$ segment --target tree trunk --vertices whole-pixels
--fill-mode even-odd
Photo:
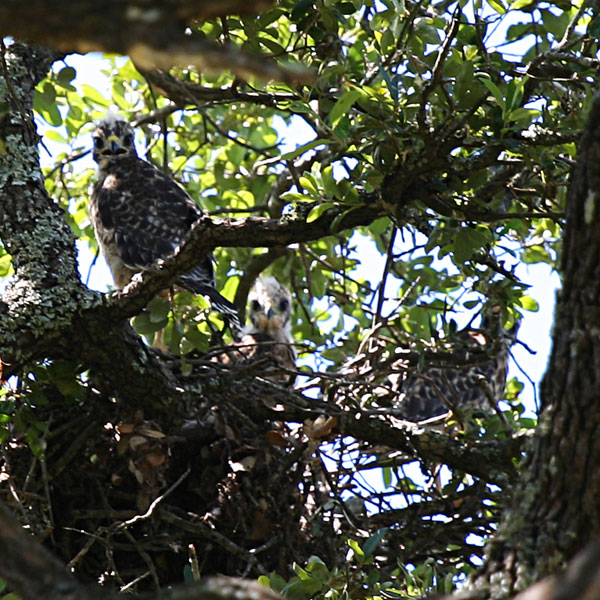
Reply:
[[[571,177],[567,208],[567,222],[562,263],[563,289],[558,297],[553,338],[553,351],[541,389],[542,409],[539,427],[525,458],[523,480],[516,493],[512,508],[506,513],[498,533],[488,544],[486,567],[475,583],[477,590],[487,590],[492,598],[506,598],[560,569],[589,543],[600,536],[600,439],[598,432],[600,421],[600,261],[600,97],[594,104],[580,145],[578,163]]]

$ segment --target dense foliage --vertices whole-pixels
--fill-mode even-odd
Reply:
[[[520,381],[510,380],[499,412],[477,419],[457,413],[445,426],[445,435],[396,422],[392,404],[378,401],[378,386],[385,384],[398,349],[411,350],[407,368],[421,372],[438,350],[437,366],[454,367],[461,364],[452,351],[456,331],[491,309],[500,310],[503,330],[510,331],[523,312],[537,309],[514,270],[519,263],[558,263],[567,182],[599,63],[595,57],[600,17],[576,3],[376,0],[282,0],[256,17],[231,17],[199,24],[193,34],[314,70],[312,85],[235,79],[230,73],[200,73],[194,68],[141,72],[125,57],[106,57],[101,67],[111,86],[108,96],[96,89],[83,60],[66,56],[38,86],[35,97],[36,119],[53,163],[44,169],[47,193],[63,208],[83,255],[98,252],[87,211],[88,190],[96,172],[89,156],[91,123],[113,108],[137,124],[139,153],[176,178],[211,216],[239,218],[254,216],[306,221],[307,230],[324,215],[335,215],[328,236],[284,247],[256,248],[242,246],[215,250],[217,278],[221,292],[243,308],[251,283],[260,272],[272,274],[294,292],[294,332],[303,365],[294,391],[275,391],[277,402],[318,402],[323,415],[269,431],[276,461],[297,461],[286,492],[299,528],[292,538],[299,544],[284,554],[295,567],[268,559],[262,579],[296,597],[358,598],[397,593],[413,598],[433,589],[446,592],[481,562],[483,540],[493,532],[510,497],[523,435],[533,424],[519,400]],[[47,360],[26,369],[3,388],[1,440],[18,448],[3,467],[18,493],[27,486],[26,473],[10,467],[31,450],[43,476],[54,425],[48,421],[48,405],[59,402],[74,420],[78,407],[107,392],[84,364]],[[156,299],[132,321],[137,332],[148,337],[162,329],[184,375],[194,374],[194,360],[210,350],[221,322],[203,299],[180,291],[173,301]],[[119,574],[119,558],[94,556],[82,572],[126,585],[138,573]],[[236,543],[247,551],[264,543],[275,526],[254,517],[257,531]],[[144,562],[160,561],[164,548],[155,540],[138,551]],[[355,230],[343,229],[344,218],[366,209],[369,217]],[[100,463],[102,439],[76,448]],[[130,421],[114,425],[124,439],[143,424],[129,415]],[[155,496],[178,480],[173,472],[154,482]],[[65,561],[79,552],[59,535],[57,544]],[[391,428],[383,439],[376,429],[360,428],[365,419]],[[37,526],[51,517],[52,506],[38,507]],[[117,532],[105,524],[101,534],[108,548]],[[162,431],[174,435],[165,424],[146,423],[144,431]],[[256,563],[243,553],[249,574],[262,574]],[[0,256],[1,274],[10,275],[10,256]],[[463,448],[474,450],[472,463],[460,463]],[[252,474],[253,466],[238,458],[237,469]],[[216,570],[242,571],[221,561]],[[91,286],[104,287],[91,268]],[[343,426],[341,414],[358,416]],[[160,564],[152,575],[163,584]],[[239,436],[225,432],[224,437],[237,444]],[[340,412],[328,415],[326,402]],[[181,510],[193,510],[179,497]]]

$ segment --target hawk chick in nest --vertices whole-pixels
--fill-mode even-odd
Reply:
[[[124,287],[135,273],[151,269],[156,262],[169,256],[185,239],[193,225],[204,213],[178,184],[151,164],[137,156],[132,127],[122,116],[109,113],[97,126],[93,133],[93,158],[98,164],[98,177],[90,197],[89,212],[100,248],[108,263],[116,285],[120,288]],[[205,295],[236,331],[241,328],[236,308],[216,290],[212,259],[210,254],[190,270],[179,277],[176,283],[194,293]]]
[[[291,330],[291,293],[272,276],[258,278],[249,295],[250,324],[243,329],[241,338],[238,342],[231,346],[225,354],[218,357],[218,361],[225,364],[250,359],[272,358],[277,366],[289,369],[295,369],[296,353],[293,345],[294,341]],[[292,384],[296,377],[285,374],[277,374],[267,377],[277,382]]]

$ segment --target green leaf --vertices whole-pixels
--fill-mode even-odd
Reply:
[[[195,580],[192,569],[190,565],[185,565],[183,570],[184,578],[184,582],[187,583],[193,583]]]
[[[507,9],[501,0],[488,0],[489,5],[499,14],[505,14]]]
[[[504,95],[496,85],[489,78],[482,76],[478,78],[488,89],[492,94],[500,106],[503,107],[505,106],[505,100]]]
[[[320,196],[318,190],[318,186],[313,175],[305,174],[299,178],[299,182],[303,189],[309,192],[310,195],[314,198],[319,198]]]
[[[366,557],[364,552],[356,540],[349,539],[348,544],[353,551],[358,563],[361,564],[363,563]]]
[[[151,321],[150,314],[148,311],[144,311],[134,318],[132,323],[135,330],[142,335],[149,335],[155,333],[163,328],[167,325],[168,320],[166,318],[162,321]]]
[[[337,123],[337,124],[334,128],[334,133],[337,139],[344,141],[344,142],[348,139],[350,131],[350,120],[347,114],[343,114]]]
[[[158,297],[154,297],[148,304],[146,309],[149,313],[149,320],[154,323],[164,322],[168,315],[171,309],[171,305],[169,300]]]
[[[470,258],[478,250],[484,247],[490,240],[489,234],[480,229],[466,227],[460,229],[455,237],[454,246],[454,255],[457,263],[463,263]]]
[[[287,202],[313,202],[314,198],[311,196],[294,192],[286,192],[281,195],[281,199]]]
[[[295,150],[282,155],[280,156],[281,160],[290,160],[294,159],[308,151],[313,149],[321,145],[327,145],[331,143],[331,140],[324,138],[319,138],[317,139],[302,145],[295,149]]]
[[[272,54],[277,55],[284,55],[285,51],[283,47],[279,44],[270,38],[263,36],[259,36],[258,40],[260,44],[265,46]]]
[[[44,133],[44,137],[60,143],[64,143],[64,144],[68,143],[68,140],[64,137],[57,131],[54,129],[49,129]]]
[[[333,168],[330,164],[322,170],[322,180],[325,191],[328,196],[335,199],[338,195],[338,188],[333,176]]]
[[[533,0],[514,0],[516,1],[512,2],[510,6],[511,10],[520,10],[530,6],[531,5],[535,6],[538,4]]]
[[[74,79],[76,75],[76,71],[71,67],[66,66],[57,74],[57,81],[60,86],[68,90],[72,91],[76,91],[76,89],[70,82]]]
[[[424,18],[418,18],[414,20],[415,26],[415,35],[426,44],[438,45],[440,41],[440,34],[438,28],[432,24],[432,19]]]
[[[541,262],[548,263],[552,263],[551,257],[549,255],[547,251],[544,247],[539,245],[535,245],[528,248],[521,254],[521,259],[524,263],[528,264],[532,264]]]
[[[87,84],[82,84],[81,88],[83,93],[83,98],[84,102],[86,102],[99,105],[105,108],[108,108],[110,104],[96,89],[91,86]]]
[[[335,127],[340,119],[349,111],[351,107],[362,95],[360,91],[356,90],[348,90],[341,95],[335,103],[328,116],[329,121],[332,127]]]
[[[529,296],[521,296],[518,301],[521,307],[525,310],[532,312],[536,312],[540,309],[537,301]]]
[[[324,213],[329,209],[335,206],[335,204],[330,202],[319,204],[313,207],[306,218],[306,222],[310,223],[316,220]]]
[[[382,470],[382,477],[384,488],[387,488],[391,487],[392,479],[392,469],[389,467],[383,467]]]
[[[207,352],[210,348],[210,336],[208,333],[200,331],[197,327],[192,327],[187,329],[184,336],[186,340],[187,340],[192,344],[194,348],[203,352]]]
[[[31,426],[27,431],[26,436],[26,440],[28,445],[34,456],[40,460],[42,460],[46,446],[46,442],[40,437],[38,432]]]
[[[534,109],[520,108],[516,108],[510,112],[507,116],[508,119],[515,121],[526,119],[528,122],[532,122],[535,117],[540,114],[538,110]]]
[[[470,310],[476,307],[482,303],[478,300],[468,300],[463,303],[463,305],[466,309]]]
[[[371,536],[368,539],[363,546],[363,550],[366,558],[370,557],[379,545],[389,530],[388,526],[378,530]]]
[[[52,126],[57,127],[62,124],[62,117],[56,105],[52,105],[47,108],[40,111],[44,119]]]

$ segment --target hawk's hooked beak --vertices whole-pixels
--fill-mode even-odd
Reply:
[[[121,146],[121,141],[117,135],[111,134],[107,139],[107,145],[105,149],[100,154],[107,155],[112,155],[123,154],[128,153],[126,149]]]

